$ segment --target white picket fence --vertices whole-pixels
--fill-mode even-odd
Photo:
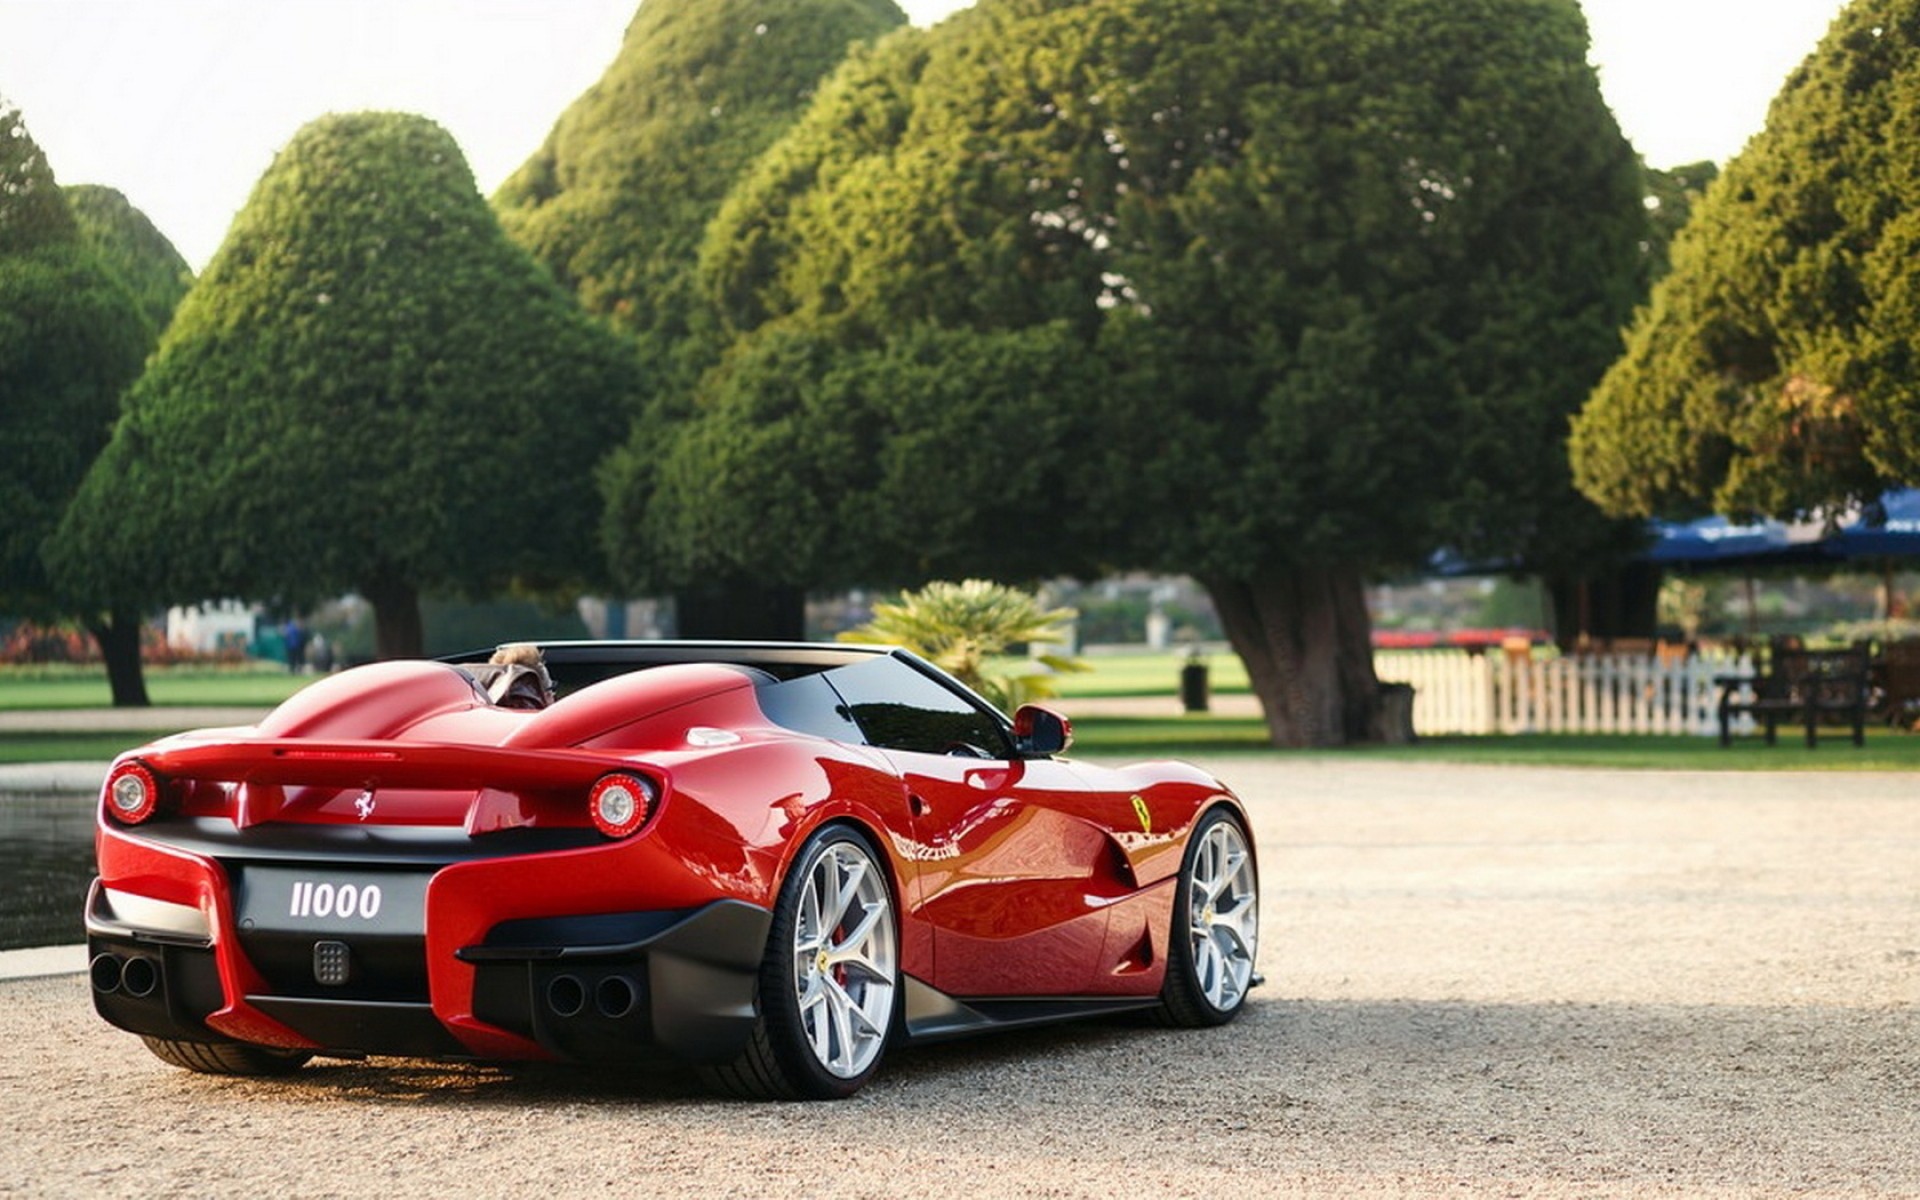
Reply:
[[[1751,673],[1746,657],[1691,658],[1669,662],[1645,655],[1599,655],[1511,658],[1497,650],[1471,655],[1461,651],[1380,651],[1375,654],[1376,676],[1384,682],[1404,682],[1414,686],[1413,726],[1417,734],[1626,733],[1717,736],[1718,676]]]

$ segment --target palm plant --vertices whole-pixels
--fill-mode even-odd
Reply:
[[[1090,670],[1086,662],[1066,654],[1038,654],[1019,662],[1046,669],[1018,671],[994,663],[1012,645],[1024,643],[1065,647],[1068,636],[1065,626],[1079,615],[1071,608],[1043,609],[1034,594],[987,580],[971,579],[960,582],[934,581],[916,591],[904,592],[895,603],[876,603],[870,622],[840,635],[840,640],[897,644],[923,656],[1008,712],[1027,702],[1057,695],[1052,681],[1055,674]]]

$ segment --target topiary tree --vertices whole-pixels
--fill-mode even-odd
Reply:
[[[1914,0],[1856,0],[1839,15],[1816,50],[1788,79],[1769,110],[1767,124],[1706,191],[1672,248],[1673,269],[1633,319],[1622,355],[1596,388],[1574,426],[1570,452],[1580,488],[1611,513],[1686,516],[1705,511],[1788,516],[1875,497],[1886,487],[1920,479],[1920,229],[1911,201],[1920,170],[1920,2]]]
[[[49,580],[41,559],[42,547],[94,457],[105,443],[123,391],[137,376],[152,335],[127,289],[93,253],[17,108],[0,97],[0,610],[40,617],[68,616],[72,611]],[[124,656],[109,655],[116,703],[144,703],[135,641],[132,676],[126,676]],[[131,633],[137,639],[137,621],[129,617]]]
[[[704,244],[703,284],[740,342],[720,376],[772,339],[821,336],[837,348],[817,358],[826,381],[859,355],[937,330],[959,342],[1045,329],[1070,337],[1112,386],[1031,391],[1070,412],[1049,426],[976,424],[974,437],[999,440],[1001,463],[1064,454],[1076,467],[1033,520],[978,527],[977,545],[1193,573],[1208,586],[1281,744],[1329,744],[1375,736],[1378,699],[1362,585],[1370,572],[1414,565],[1441,544],[1478,554],[1579,561],[1597,518],[1572,491],[1562,447],[1566,420],[1607,364],[1644,272],[1642,176],[1587,67],[1585,26],[1572,0],[1214,0],[1096,0],[1078,5],[984,0],[930,31],[896,35],[848,63],[728,200]],[[992,492],[992,471],[974,471],[941,493],[955,507]],[[767,377],[761,395],[805,394],[808,382]],[[869,467],[857,457],[845,469],[856,489]]]
[[[500,187],[493,202],[509,235],[536,254],[589,310],[637,339],[656,372],[672,362],[686,343],[696,309],[690,279],[703,229],[736,179],[805,106],[820,78],[844,57],[849,45],[906,23],[894,0],[654,0],[639,7],[618,54],[601,79],[564,112],[540,149]]]
[[[177,307],[190,288],[194,277],[190,266],[167,237],[119,191],[102,185],[78,184],[63,189],[81,233],[100,258],[115,271],[133,295],[152,328],[156,339],[168,326]]]
[[[1108,380],[1104,362],[1064,327],[1046,326],[984,333],[922,325],[881,344],[850,348],[829,335],[800,329],[773,330],[747,340],[703,381],[698,412],[658,444],[625,447],[608,461],[610,545],[625,576],[673,590],[706,578],[751,575],[776,588],[876,585],[996,571],[1019,579],[1098,569],[1099,559],[1074,549],[1074,539],[1099,527],[1103,518],[1062,499],[1093,466],[1085,452],[1100,432],[1087,418]]]
[[[804,108],[820,78],[845,56],[850,45],[906,23],[894,0],[653,0],[641,6],[606,74],[562,115],[539,151],[501,186],[493,201],[509,234],[535,254],[586,308],[635,340],[647,369],[653,417],[635,436],[620,477],[645,463],[688,408],[692,381],[719,350],[691,282],[702,232],[737,178]],[[680,631],[686,636],[800,636],[802,592],[794,586],[770,587],[759,571],[747,570],[725,577],[678,580]],[[615,557],[629,586],[653,587],[660,576],[647,563],[629,487],[615,503],[624,516],[610,534]]]
[[[1666,169],[1646,168],[1647,203],[1651,227],[1647,241],[1648,287],[1666,275],[1671,265],[1671,243],[1690,218],[1694,207],[1719,173],[1718,166],[1709,160]]]
[[[137,302],[150,330],[144,348],[150,353],[192,281],[191,269],[169,240],[117,190],[97,185],[77,185],[63,189],[84,240],[125,285]],[[89,608],[84,598],[68,597],[64,607],[83,613],[82,622],[100,646],[116,706],[148,704],[141,660],[141,613],[136,607]]]
[[[533,260],[503,236],[451,137],[429,120],[401,113],[326,116],[302,129],[276,157],[207,269],[188,294],[62,527],[52,564],[74,589],[127,604],[236,595],[295,603],[354,589],[375,607],[377,652],[387,657],[421,652],[420,591],[492,592],[514,581],[557,588],[599,576],[593,464],[630,422],[640,379],[630,348],[584,315]]]

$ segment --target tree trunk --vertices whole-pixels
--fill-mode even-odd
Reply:
[[[1382,739],[1380,686],[1373,670],[1370,621],[1360,573],[1343,568],[1257,575],[1251,579],[1203,578],[1233,647],[1246,666],[1252,688],[1260,700],[1274,745],[1287,748],[1328,747]]]
[[[675,593],[676,629],[679,638],[705,640],[801,641],[805,636],[805,596],[802,588],[772,587],[736,581],[686,588]]]
[[[1657,635],[1657,603],[1662,575],[1660,567],[1645,563],[1628,563],[1601,575],[1584,579],[1559,574],[1545,579],[1553,609],[1554,637],[1562,652],[1570,652],[1585,642],[1620,638],[1651,639]]]
[[[425,654],[423,625],[417,589],[410,584],[391,578],[383,578],[361,588],[362,594],[373,607],[375,620],[375,654],[377,659],[420,658]]]
[[[115,610],[102,619],[88,619],[85,626],[100,648],[107,673],[114,707],[149,707],[151,702],[144,682],[140,641],[142,623],[138,613],[125,610]]]

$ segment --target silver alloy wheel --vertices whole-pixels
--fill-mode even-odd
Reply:
[[[794,980],[802,1032],[817,1062],[832,1075],[846,1080],[858,1076],[873,1064],[886,1042],[897,976],[898,956],[889,889],[877,865],[861,846],[851,841],[828,842],[806,866],[794,934]]]
[[[1232,820],[1218,820],[1205,830],[1193,861],[1189,893],[1190,959],[1197,987],[1210,1006],[1221,1012],[1231,1012],[1242,1001],[1252,980],[1257,949],[1258,915],[1257,881],[1250,849],[1238,825]]]

